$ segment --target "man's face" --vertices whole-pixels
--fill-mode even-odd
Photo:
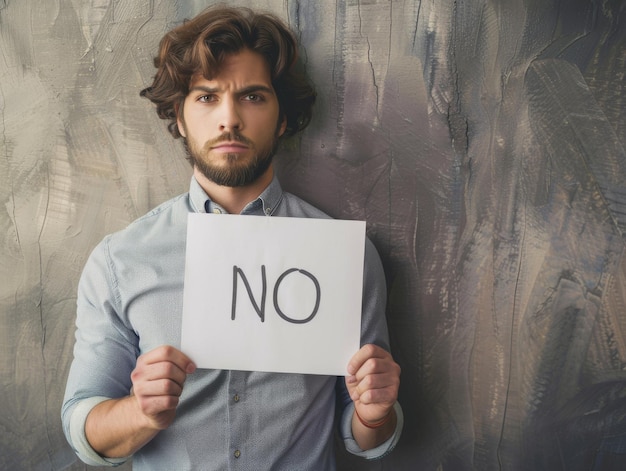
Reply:
[[[236,187],[249,185],[266,172],[270,166],[278,139],[285,132],[286,120],[279,121],[279,104],[271,82],[269,67],[260,54],[246,49],[226,57],[218,74],[210,80],[198,75],[192,77],[189,94],[185,97],[182,113],[178,117],[178,126],[181,133],[186,139],[188,151],[193,164],[204,176],[218,185]]]

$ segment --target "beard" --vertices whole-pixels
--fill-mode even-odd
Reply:
[[[188,138],[184,140],[185,145],[190,161],[205,177],[220,186],[239,187],[250,185],[266,172],[272,161],[278,145],[278,131],[273,137],[272,141],[265,147],[258,150],[253,142],[235,131],[224,133],[216,138],[206,142],[202,147],[198,146],[197,142],[187,134]],[[246,145],[253,153],[252,157],[245,157],[236,153],[229,153],[222,155],[221,159],[226,160],[220,165],[210,162],[209,155],[212,146],[225,141],[237,141]]]

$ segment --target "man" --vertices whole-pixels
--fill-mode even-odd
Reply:
[[[308,125],[315,96],[313,89],[294,70],[298,50],[293,34],[275,17],[222,6],[211,8],[167,34],[161,42],[154,83],[141,93],[155,103],[160,117],[170,120],[170,133],[183,137],[194,170],[189,192],[159,206],[120,232],[106,237],[92,253],[79,284],[75,354],[68,381],[62,415],[66,437],[82,460],[91,465],[117,465],[132,456],[134,468],[150,470],[199,469],[304,470],[334,470],[333,435],[336,403],[340,403],[340,433],[349,451],[367,458],[381,457],[396,444],[402,425],[402,412],[396,401],[400,370],[389,353],[384,315],[385,289],[381,264],[371,244],[366,242],[361,348],[349,362],[346,378],[307,375],[197,369],[191,360],[179,350],[187,216],[189,212],[199,212],[325,218],[325,214],[282,190],[273,172],[272,159],[280,137],[294,134]]]

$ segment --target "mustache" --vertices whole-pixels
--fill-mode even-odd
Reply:
[[[225,132],[215,138],[209,140],[204,144],[204,148],[208,149],[219,144],[223,142],[231,142],[235,141],[244,144],[249,147],[253,147],[253,142],[244,136],[235,131]]]

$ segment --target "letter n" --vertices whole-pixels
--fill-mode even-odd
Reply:
[[[236,314],[237,293],[238,279],[238,274],[243,281],[251,302],[254,308],[261,320],[261,322],[264,322],[265,316],[265,310],[266,288],[267,287],[265,266],[261,265],[262,285],[262,292],[260,306],[255,300],[249,283],[243,270],[236,266],[233,266],[233,290],[232,303],[231,320],[235,320]]]

